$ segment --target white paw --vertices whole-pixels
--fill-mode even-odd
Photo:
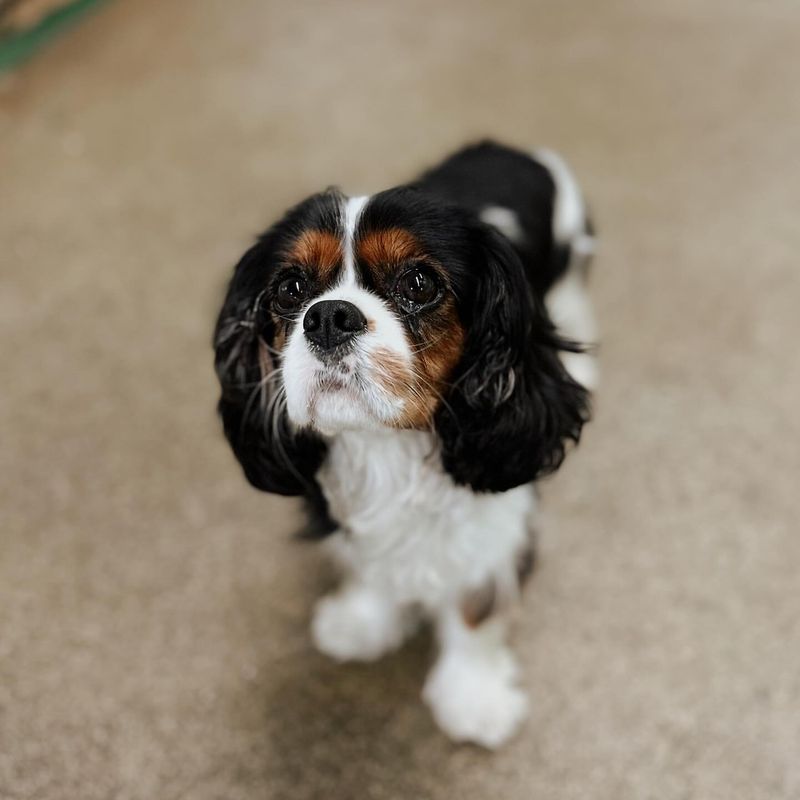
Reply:
[[[515,664],[509,653],[504,650],[491,660],[475,659],[461,653],[447,655],[435,665],[426,682],[423,692],[423,699],[431,709],[437,723],[443,731],[455,741],[469,741],[491,749],[499,747],[516,732],[527,715],[528,703],[525,694],[514,685]]]
[[[372,592],[359,589],[347,589],[339,593],[323,597],[315,607],[311,628],[313,641],[319,651],[339,661],[355,660],[366,661],[374,660],[401,644],[406,632],[406,627],[397,609]]]

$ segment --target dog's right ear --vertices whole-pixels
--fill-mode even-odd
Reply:
[[[476,273],[479,277],[466,344],[448,395],[437,413],[436,428],[441,442],[443,467],[457,483],[471,486],[475,491],[502,492],[541,478],[557,469],[564,458],[568,441],[578,442],[583,424],[590,418],[589,393],[568,374],[559,357],[560,352],[581,351],[578,345],[560,338],[541,300],[529,289],[522,262],[510,243],[492,228],[482,225],[475,228]]]
[[[259,490],[286,495],[308,495],[316,487],[315,474],[324,459],[326,448],[321,439],[311,433],[292,430],[286,415],[286,404],[280,365],[280,355],[274,348],[274,324],[263,299],[269,276],[269,235],[245,253],[235,269],[214,333],[215,367],[221,390],[218,407],[226,436],[250,483]]]

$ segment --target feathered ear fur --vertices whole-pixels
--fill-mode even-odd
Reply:
[[[477,282],[470,319],[465,320],[468,334],[462,359],[452,380],[452,387],[434,421],[441,441],[443,465],[456,481],[479,491],[504,491],[542,477],[558,468],[564,457],[567,440],[578,441],[582,426],[589,416],[589,393],[567,374],[558,356],[559,350],[576,350],[577,346],[559,338],[541,300],[531,291],[521,260],[508,243],[490,227],[480,226],[475,232],[480,263],[476,265]]]
[[[258,489],[284,495],[314,495],[318,490],[314,476],[325,455],[325,444],[311,433],[291,431],[286,415],[278,354],[273,348],[274,327],[270,316],[260,303],[268,272],[269,237],[265,237],[243,256],[236,268],[217,322],[214,336],[215,368],[221,387],[221,396],[218,406],[226,436],[250,483]]]

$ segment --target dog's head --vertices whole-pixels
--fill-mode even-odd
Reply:
[[[324,457],[326,438],[345,430],[426,429],[438,437],[443,467],[458,481],[479,490],[502,491],[550,472],[562,462],[566,440],[577,440],[587,413],[587,393],[566,374],[557,352],[569,345],[558,338],[539,298],[531,290],[522,261],[505,238],[466,210],[408,186],[365,198],[346,198],[335,190],[319,194],[295,207],[245,254],[237,266],[215,331],[216,367],[222,390],[220,409],[227,435],[250,481],[261,489],[287,494],[303,494]]]

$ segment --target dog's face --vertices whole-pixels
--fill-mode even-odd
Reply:
[[[405,428],[430,428],[450,378],[463,353],[465,332],[457,300],[467,268],[458,255],[468,249],[449,240],[458,235],[458,222],[451,210],[432,204],[423,209],[424,199],[417,196],[409,209],[409,192],[388,192],[370,199],[357,198],[346,201],[335,195],[326,195],[319,201],[329,206],[323,220],[310,216],[306,224],[280,237],[273,271],[262,299],[271,322],[273,354],[280,361],[288,418],[296,427],[307,427],[329,436],[346,429]],[[443,238],[439,231],[453,232]]]
[[[324,438],[345,430],[430,429],[440,438],[443,464],[457,479],[481,489],[510,488],[556,465],[563,454],[563,438],[577,436],[585,411],[585,396],[563,371],[557,357],[559,344],[540,302],[531,294],[523,266],[508,243],[466,211],[411,188],[399,188],[366,198],[348,199],[333,190],[313,197],[293,209],[244,256],[237,269],[216,329],[217,369],[223,391],[220,407],[229,438],[252,483],[269,490],[296,494],[324,457]]]

